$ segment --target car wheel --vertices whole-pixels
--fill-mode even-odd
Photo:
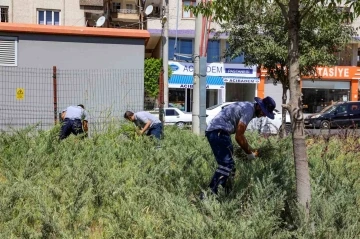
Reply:
[[[178,122],[177,121],[176,126],[181,129],[185,127],[185,123],[183,122]]]
[[[320,124],[320,128],[323,129],[329,129],[330,127],[330,122],[326,120],[322,121]]]

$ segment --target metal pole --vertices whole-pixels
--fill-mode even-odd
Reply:
[[[177,7],[176,12],[177,10],[176,19],[176,32],[175,41],[174,52],[177,53],[176,51],[177,49],[178,33],[178,26],[179,14],[180,4],[179,6],[180,0],[178,0],[177,3]]]
[[[53,66],[53,96],[54,112],[54,124],[56,125],[58,120],[57,105],[57,70],[56,66]]]
[[[161,122],[163,127],[164,127],[164,91],[163,93],[164,88],[163,68],[162,68],[160,72],[159,79],[159,95],[158,99],[159,105],[159,118]],[[163,139],[163,134],[162,137]]]
[[[202,22],[202,14],[198,14],[196,17],[195,24],[195,37],[194,52],[193,57],[194,61],[194,65],[193,88],[193,97],[192,118],[192,129],[193,133],[199,135],[201,134],[200,119],[200,52],[201,44]],[[203,0],[196,0],[196,5],[199,5],[202,1]]]
[[[163,39],[163,67],[164,75],[163,73],[164,85],[164,107],[167,108],[168,106],[169,101],[168,92],[168,78],[169,80],[168,73],[168,53],[169,47],[168,42],[168,38],[169,18],[169,0],[164,0],[164,5],[163,3],[164,8],[163,25],[164,30]]]

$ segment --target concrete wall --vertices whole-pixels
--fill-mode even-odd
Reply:
[[[265,93],[265,97],[268,96],[272,97],[274,100],[276,104],[276,109],[280,111],[281,113],[282,107],[281,108],[282,102],[282,85],[279,81],[277,84],[278,85],[274,85],[272,80],[266,80],[265,83],[265,87],[264,91]],[[289,90],[287,93],[287,102],[289,102],[290,96]]]
[[[144,40],[140,39],[103,38],[76,36],[62,36],[27,34],[6,34],[10,36],[18,36],[18,67],[0,67],[0,81],[2,85],[0,92],[0,129],[5,129],[9,126],[19,128],[32,124],[39,123],[39,128],[46,129],[54,126],[54,101],[53,66],[57,67],[56,77],[57,85],[57,108],[58,112],[70,105],[84,104],[90,115],[90,127],[91,133],[95,131],[102,131],[109,121],[122,119],[122,115],[127,110],[139,111],[144,109]],[[25,91],[24,99],[16,99],[16,92],[19,87]]]
[[[60,19],[61,25],[74,26],[85,26],[85,21],[84,10],[80,9],[79,0],[0,0],[0,6],[5,6],[9,7],[9,22],[16,23],[22,23],[37,24],[38,22],[37,9],[56,10],[60,11]]]
[[[51,35],[21,34],[6,34],[2,33],[1,36],[9,36],[18,37],[18,67],[34,67],[45,68],[55,66],[64,69],[143,69],[144,65],[144,39],[107,38],[95,37],[73,36]]]

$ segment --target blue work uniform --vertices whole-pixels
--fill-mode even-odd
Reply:
[[[76,135],[84,133],[84,131],[82,127],[82,121],[88,121],[88,113],[82,107],[78,106],[70,106],[61,112],[66,112],[66,114],[63,122],[61,128],[60,136],[60,140],[67,138],[72,132],[75,136]]]
[[[211,121],[208,126],[205,133],[218,165],[218,166],[213,176],[209,186],[214,193],[217,194],[219,185],[225,186],[227,180],[235,171],[235,164],[233,158],[233,146],[231,138],[231,134],[235,134],[239,121],[246,125],[254,118],[255,108],[254,103],[248,102],[236,102],[224,107]]]

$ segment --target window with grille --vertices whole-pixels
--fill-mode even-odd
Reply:
[[[4,7],[0,6],[0,22],[8,22],[8,7]]]
[[[0,36],[0,66],[17,66],[17,45],[18,39],[15,37],[10,37]]]
[[[38,24],[45,25],[60,25],[60,11],[58,10],[38,10]]]
[[[119,2],[113,2],[112,12],[120,12],[121,7],[121,3]]]

